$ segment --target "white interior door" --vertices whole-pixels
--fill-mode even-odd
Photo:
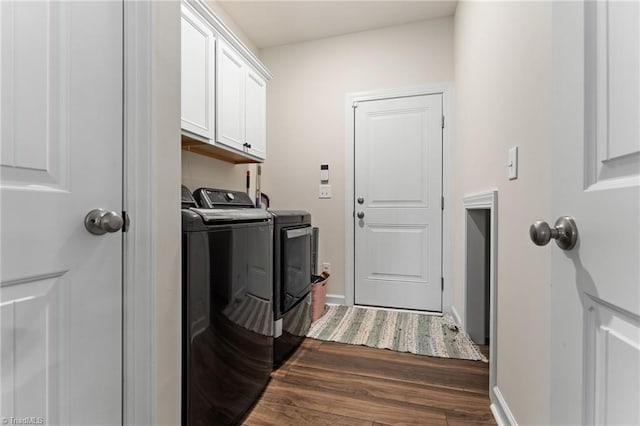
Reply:
[[[554,5],[554,118],[552,219],[562,215],[573,215],[579,231],[578,245],[571,251],[562,251],[552,243],[551,414],[553,424],[640,425],[640,50],[640,2],[559,2]]]
[[[123,2],[15,2],[1,1],[0,6],[0,69],[1,75],[0,146],[1,253],[0,274],[0,417],[8,424],[28,418],[35,424],[113,425],[121,423],[122,375],[122,233],[97,236],[85,231],[84,218],[91,209],[100,208],[122,212],[123,90]]]
[[[354,202],[355,240],[355,288],[354,300],[356,304],[415,310],[442,311],[441,264],[442,218],[442,94],[435,94],[360,102],[355,110],[355,198]]]

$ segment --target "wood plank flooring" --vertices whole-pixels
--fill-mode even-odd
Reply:
[[[272,374],[272,379],[259,401],[245,419],[244,425],[359,425],[380,426],[396,424],[444,425],[496,425],[489,408],[488,385],[488,364],[483,362],[430,357],[373,348],[307,339],[291,358]]]

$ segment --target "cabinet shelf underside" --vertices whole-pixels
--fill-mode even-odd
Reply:
[[[195,139],[187,135],[183,134],[181,140],[181,146],[183,150],[218,159],[227,162],[235,164],[243,164],[262,163],[261,160],[249,158],[245,155],[231,151],[230,150]]]

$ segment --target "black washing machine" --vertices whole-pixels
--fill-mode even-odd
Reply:
[[[184,186],[182,192],[182,250],[183,254],[182,327],[182,426],[237,424],[257,400],[268,383],[273,366],[273,224],[272,215],[261,209],[256,209],[248,196],[243,192],[208,189],[201,189],[195,192],[198,204]]]
[[[310,303],[312,231],[310,213],[303,211],[276,211],[272,211],[274,231],[273,263],[274,305],[274,368],[283,363],[303,341],[310,327]]]

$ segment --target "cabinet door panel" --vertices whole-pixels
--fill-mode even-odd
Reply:
[[[238,54],[223,41],[219,39],[217,51],[217,71],[216,76],[217,88],[216,141],[227,146],[243,151],[245,141],[245,66]]]
[[[264,159],[266,158],[266,82],[256,73],[249,68],[247,69],[246,88],[246,141],[251,146],[247,151],[252,155]]]
[[[211,28],[202,19],[187,8],[182,7],[182,36],[181,73],[182,85],[181,106],[182,128],[208,139],[213,139],[214,107],[213,97],[214,93],[214,81],[213,77],[215,62],[215,38]]]

